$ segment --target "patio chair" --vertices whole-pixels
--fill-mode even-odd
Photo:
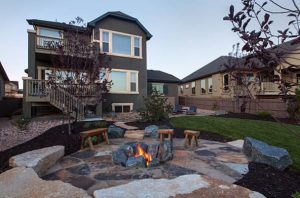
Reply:
[[[182,113],[183,109],[182,111],[182,106],[180,105],[175,105],[175,107],[174,107],[172,112],[173,114]]]
[[[195,106],[190,106],[188,110],[186,111],[186,115],[193,115],[197,114],[197,107]]]

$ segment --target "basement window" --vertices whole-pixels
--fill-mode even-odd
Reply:
[[[131,112],[133,109],[133,103],[112,103],[112,111],[118,113]]]

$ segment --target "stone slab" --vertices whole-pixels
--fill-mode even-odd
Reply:
[[[125,133],[124,138],[133,139],[143,139],[144,137],[144,130],[127,130]]]
[[[136,130],[139,128],[137,127],[128,125],[123,122],[115,122],[114,125],[121,128],[128,130]]]
[[[33,168],[35,171],[39,176],[43,176],[49,168],[55,164],[60,158],[64,156],[64,146],[51,146],[53,147],[48,147],[36,150],[31,151],[18,155],[14,156],[9,159],[9,165],[12,167],[22,167]]]
[[[229,142],[226,143],[230,145],[238,148],[241,149],[243,148],[244,140],[237,140]]]
[[[0,197],[9,198],[33,198],[37,197],[60,198],[68,198],[72,197],[89,198],[91,197],[83,190],[75,187],[67,183],[60,181],[47,181],[40,179],[32,168],[18,167],[9,170],[5,172],[0,175]]]

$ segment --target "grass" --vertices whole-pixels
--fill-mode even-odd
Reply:
[[[246,137],[251,137],[265,142],[271,145],[281,147],[287,149],[291,156],[293,160],[293,168],[300,172],[300,126],[293,125],[287,124],[282,124],[274,122],[256,120],[252,120],[232,118],[226,118],[207,116],[199,117],[201,116],[188,116],[184,117],[179,117],[171,118],[170,122],[174,127],[200,131],[202,130],[214,132],[233,139],[243,139]],[[290,133],[289,129],[295,131]]]

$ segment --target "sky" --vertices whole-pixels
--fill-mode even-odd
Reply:
[[[229,6],[232,4],[240,7],[240,0],[150,0],[68,0],[0,0],[0,18],[2,18],[0,32],[0,60],[6,71],[10,80],[18,80],[22,88],[22,76],[26,76],[24,71],[28,66],[28,47],[27,30],[33,27],[27,24],[26,19],[37,19],[64,22],[68,22],[79,16],[88,22],[109,11],[121,11],[138,19],[148,30],[153,36],[147,43],[147,68],[164,71],[173,75],[181,79],[212,61],[222,55],[228,55],[232,50],[232,45],[241,41],[231,30],[231,23],[223,21],[223,17],[228,14]]]

